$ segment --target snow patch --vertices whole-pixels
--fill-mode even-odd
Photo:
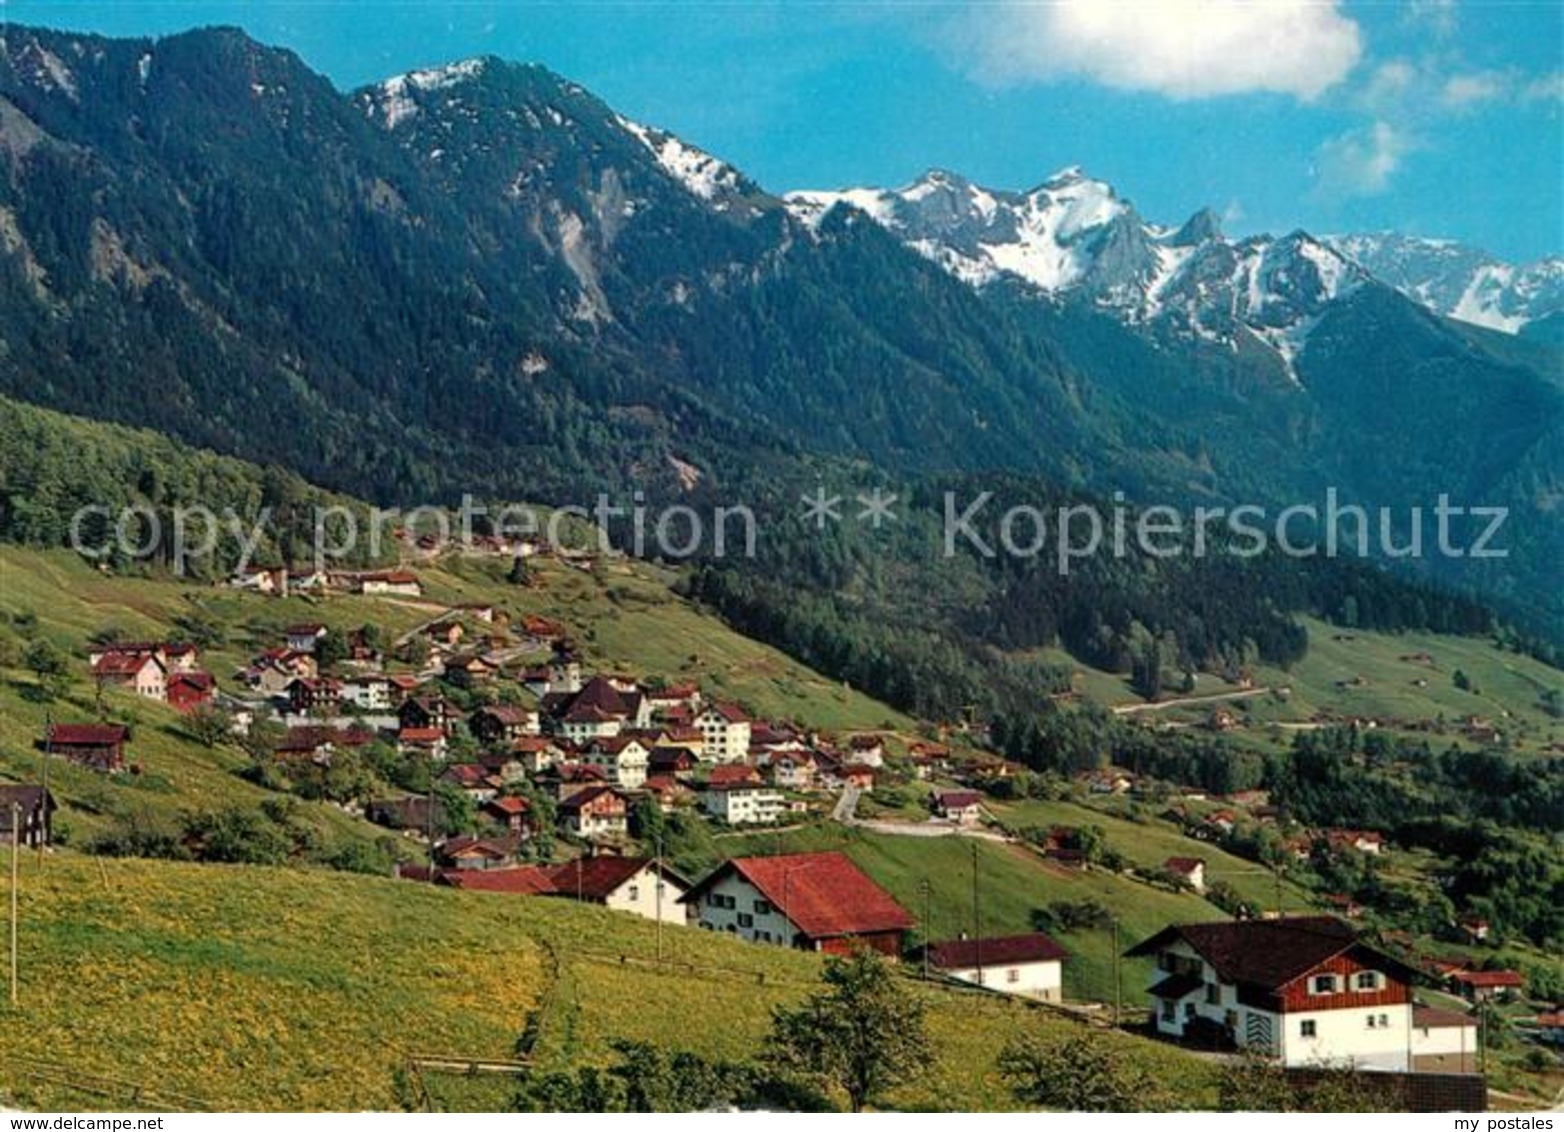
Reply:
[[[739,192],[741,186],[739,173],[730,165],[664,131],[647,127],[620,116],[615,116],[619,125],[638,139],[652,154],[662,168],[697,198],[707,201],[715,201],[723,194]]]

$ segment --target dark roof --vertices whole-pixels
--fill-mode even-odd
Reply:
[[[976,967],[980,963],[998,965],[1053,961],[1061,961],[1068,957],[1068,952],[1050,937],[1042,933],[1029,933],[1011,936],[976,939],[955,939],[927,944],[931,965],[944,969],[960,969]]]
[[[51,724],[47,732],[47,741],[53,743],[90,746],[97,745],[111,745],[126,741],[129,737],[129,729],[123,725],[105,724]]]
[[[1180,872],[1187,873],[1203,867],[1205,863],[1202,858],[1188,857],[1170,857],[1164,863],[1166,868]]]
[[[0,828],[10,830],[10,818],[12,806],[19,806],[26,813],[30,813],[38,808],[46,799],[48,810],[58,809],[51,792],[47,791],[40,785],[0,785]]]
[[[201,690],[211,689],[216,685],[212,673],[196,671],[198,672],[176,672],[171,674],[167,682],[169,686],[178,683],[189,684]]]
[[[1476,1027],[1478,1023],[1476,1019],[1461,1012],[1431,1007],[1415,1003],[1413,1011],[1413,1026],[1417,1028],[1459,1028]]]
[[[979,792],[973,791],[952,790],[938,792],[935,796],[936,803],[939,807],[947,809],[961,809],[982,804],[982,796]]]
[[[133,652],[115,649],[104,653],[93,667],[94,673],[100,675],[134,675],[149,663],[161,668],[165,667],[153,653]]]
[[[1187,943],[1214,968],[1220,981],[1276,990],[1337,955],[1356,949],[1372,955],[1376,964],[1411,975],[1411,970],[1403,963],[1359,943],[1355,929],[1331,915],[1263,920],[1227,921],[1170,926],[1126,952],[1128,956],[1152,955],[1179,939]]]
[[[623,796],[611,787],[604,785],[588,786],[559,803],[559,810],[563,812],[576,812],[581,810],[588,804],[606,795],[611,795],[619,799],[623,803]]]
[[[806,935],[816,939],[911,929],[913,917],[841,852],[822,852],[731,859],[716,868],[682,899],[692,902],[723,877],[736,873],[752,885]]]
[[[602,855],[548,867],[545,871],[554,891],[558,894],[598,901],[605,900],[626,883],[647,868],[657,868],[657,862],[648,858]],[[666,879],[678,882],[682,889],[688,883],[664,865],[660,871]]]
[[[1176,1001],[1202,988],[1204,984],[1200,978],[1193,975],[1169,975],[1150,988],[1148,993],[1155,998]]]
[[[506,705],[492,705],[481,709],[474,713],[475,717],[481,715],[490,717],[503,725],[524,725],[528,723],[533,713],[525,707]]]

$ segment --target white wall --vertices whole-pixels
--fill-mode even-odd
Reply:
[[[788,946],[796,930],[776,907],[763,911],[756,911],[756,902],[765,900],[758,890],[735,874],[725,877],[698,901],[696,920],[701,927],[709,930],[729,932],[749,941]],[[737,907],[731,908],[713,906],[711,899],[713,895],[733,898]]]
[[[1283,1060],[1286,1065],[1351,1064],[1360,1068],[1397,1071],[1407,1071],[1412,1007],[1408,1004],[1292,1013],[1283,1016]],[[1316,1037],[1302,1037],[1303,1024],[1310,1021],[1315,1023]],[[1367,1020],[1372,1016],[1377,1021],[1383,1016],[1388,1025],[1370,1027]]]
[[[689,907],[678,902],[688,889],[671,879],[659,878],[654,868],[647,866],[608,897],[605,905],[612,909],[631,913],[653,921],[659,919],[657,887],[662,884],[661,919],[666,924],[685,925]]]

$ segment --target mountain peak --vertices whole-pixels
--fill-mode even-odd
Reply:
[[[1206,207],[1199,210],[1188,219],[1167,242],[1171,247],[1194,247],[1213,239],[1219,239],[1222,235],[1219,216],[1211,209]]]

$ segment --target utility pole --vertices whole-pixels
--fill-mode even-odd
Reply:
[[[1116,915],[1112,920],[1112,940],[1114,971],[1114,1028],[1118,1029],[1121,1024],[1122,989],[1119,921]]]
[[[1276,891],[1276,910],[1278,919],[1284,918],[1285,913],[1283,895],[1283,880],[1281,867],[1278,863],[1274,871],[1274,875]]]
[[[920,883],[920,887],[924,900],[924,932],[925,940],[922,959],[922,974],[926,981],[930,976],[930,944],[933,938],[931,926],[932,921],[931,912],[931,885],[926,876]]]
[[[662,840],[660,832],[655,839],[654,881],[656,896],[656,959],[661,964],[663,956],[663,891],[664,887],[662,865]]]
[[[20,840],[21,805],[13,802],[11,809],[10,941],[10,1002],[13,1007],[17,1006],[19,997],[18,962],[18,908]]]
[[[982,986],[984,981],[982,959],[979,881],[979,859],[977,842],[973,841],[971,845],[972,861],[972,911],[974,954],[977,985]]]
[[[49,765],[52,754],[52,715],[46,712],[45,721],[45,741],[41,757],[41,784],[43,792],[42,804],[42,821],[47,824],[49,820],[50,805],[49,784]],[[41,868],[44,858],[44,839],[41,829],[37,844],[38,861]]]

